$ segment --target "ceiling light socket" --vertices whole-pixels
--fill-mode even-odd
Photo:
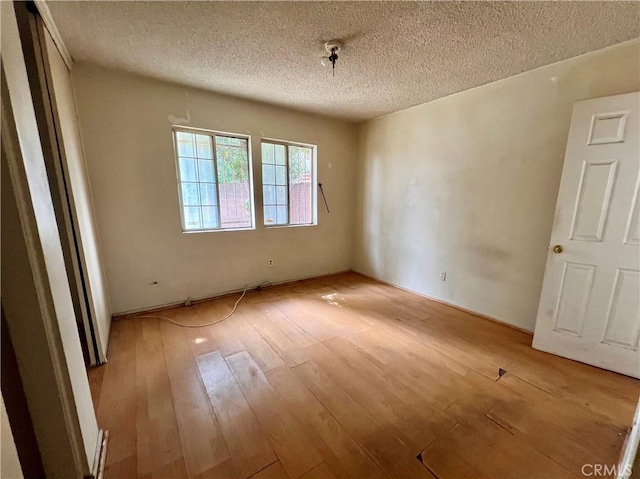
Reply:
[[[340,41],[336,40],[330,40],[325,43],[325,47],[326,51],[330,54],[334,49],[336,53],[341,51],[342,45]]]
[[[325,48],[328,55],[321,57],[321,62],[323,66],[333,66],[335,69],[335,63],[338,58],[337,53],[341,51],[342,45],[340,41],[336,40],[330,40],[325,43]]]

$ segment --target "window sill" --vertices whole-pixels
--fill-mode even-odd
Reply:
[[[231,232],[246,231],[252,231],[256,229],[255,227],[245,227],[243,228],[231,228],[219,229],[197,230],[186,230],[188,231],[183,230],[182,233],[185,234],[209,233]]]
[[[317,226],[317,223],[310,223],[312,224],[291,225],[264,225],[265,229],[272,229],[291,228],[297,228],[312,227]]]

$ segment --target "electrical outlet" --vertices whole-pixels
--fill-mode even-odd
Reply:
[[[442,281],[446,281],[446,272],[441,272],[440,275],[440,280]]]
[[[268,266],[271,267],[274,265],[273,259],[269,259],[268,262]]]

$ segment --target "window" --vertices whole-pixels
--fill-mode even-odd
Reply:
[[[264,217],[264,224],[268,226],[289,225],[308,225],[315,224],[315,187],[315,146],[300,145],[264,140],[262,144],[262,170]]]
[[[253,228],[252,199],[248,138],[199,130],[174,128],[174,137],[177,161],[178,183],[183,231],[200,231]]]

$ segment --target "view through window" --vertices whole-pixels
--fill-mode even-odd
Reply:
[[[244,138],[198,130],[173,129],[176,148],[179,190],[183,231],[199,231],[227,229],[249,228],[253,226],[252,215],[252,199],[248,147],[248,139]]]
[[[268,226],[289,225],[305,225],[314,224],[314,168],[315,152],[312,146],[299,145],[263,140],[262,145],[262,172],[264,215],[264,224]]]

